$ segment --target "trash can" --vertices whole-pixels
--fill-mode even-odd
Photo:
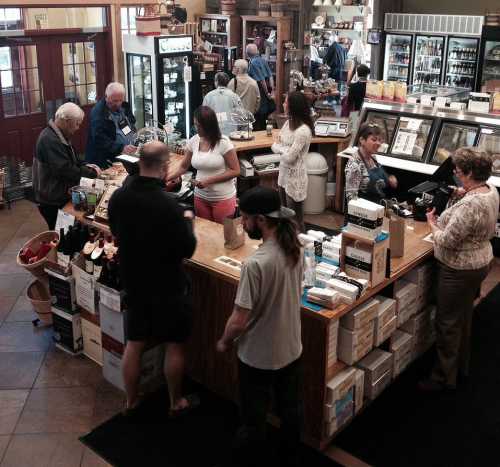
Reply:
[[[304,214],[320,214],[325,210],[326,202],[326,188],[328,172],[328,165],[326,159],[319,153],[312,152],[307,155],[305,159],[308,177],[308,185],[307,196],[304,202]]]

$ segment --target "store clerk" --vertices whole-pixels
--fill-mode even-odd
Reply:
[[[345,189],[347,202],[358,197],[360,197],[378,203],[387,196],[390,189],[396,189],[398,185],[396,177],[387,173],[374,157],[381,144],[381,130],[377,125],[364,123],[360,128],[358,134],[358,148],[347,163],[345,170]]]

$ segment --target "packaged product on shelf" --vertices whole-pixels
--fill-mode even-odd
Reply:
[[[355,376],[355,394],[354,409],[354,413],[357,414],[363,406],[364,396],[364,381],[365,375],[364,370],[356,369]]]
[[[383,81],[383,99],[386,100],[394,100],[395,96],[395,85],[393,81]]]
[[[311,287],[307,292],[307,300],[313,303],[315,303],[330,309],[334,308],[341,303],[341,297],[339,293],[331,289],[325,288],[315,287]]]
[[[334,405],[328,409],[328,404],[327,407],[327,417],[332,414],[336,415],[331,418],[326,420],[325,427],[326,436],[331,436],[350,421],[353,417],[354,411],[354,389],[352,386],[343,399],[336,401]]]
[[[79,313],[67,313],[66,311],[53,307],[52,306],[53,329],[53,338],[57,347],[72,354],[79,354],[83,349],[83,341],[81,317]]]
[[[417,288],[416,284],[400,279],[394,283],[394,297],[397,302],[397,307],[398,327],[400,326],[416,313],[416,294]]]
[[[327,383],[326,388],[326,402],[331,405],[336,401],[344,398],[349,391],[355,384],[355,379],[356,369],[352,367],[347,367],[339,372]]]
[[[299,240],[301,243],[301,244],[305,246],[306,245],[309,243],[313,243],[317,240],[316,237],[302,233],[299,233],[298,236]]]
[[[391,380],[393,363],[393,354],[381,350],[376,348],[355,365],[360,368],[365,372],[364,389],[365,397],[372,400],[376,398],[381,392],[388,385]]]
[[[382,326],[378,326],[377,322],[375,323],[374,338],[374,345],[379,346],[389,338],[397,328],[397,317],[395,314],[391,319]]]
[[[366,96],[367,98],[378,99],[382,99],[383,93],[383,83],[380,81],[372,80],[368,80],[366,87]]]
[[[350,304],[356,300],[360,293],[360,288],[354,285],[338,278],[334,278],[327,281],[326,284],[327,288],[332,289],[336,291],[340,294],[340,299],[343,303]]]
[[[404,103],[406,102],[407,94],[407,87],[406,83],[398,81],[396,82],[395,83],[395,94],[394,99],[398,102]]]
[[[376,295],[374,298],[378,300],[379,304],[377,316],[375,318],[375,326],[380,329],[386,325],[396,315],[397,305],[396,300],[380,295]]]
[[[355,244],[351,246],[346,246],[345,253],[345,272],[350,276],[370,280],[372,268],[372,250],[371,246],[364,244]]]
[[[361,198],[357,198],[348,202],[348,210],[346,231],[354,233],[369,239],[374,239],[381,233],[384,214],[384,208],[380,205]]]
[[[331,366],[337,362],[337,355],[338,337],[339,319],[331,319],[329,326],[328,333],[327,364],[327,368],[331,367]]]
[[[340,318],[340,325],[346,329],[351,330],[355,330],[359,329],[375,319],[378,313],[379,307],[379,302],[376,298],[371,298],[366,302],[360,305],[346,314]]]
[[[357,330],[353,331],[346,329],[341,326],[339,328],[339,342],[337,354],[340,360],[350,365],[364,357],[373,347],[373,339],[374,323],[371,321],[361,328]]]
[[[327,235],[325,232],[313,230],[309,230],[305,233],[309,236],[312,237],[316,240],[323,242],[323,241]]]
[[[394,362],[393,371],[393,377],[395,377],[401,373],[409,364],[413,359],[413,337],[409,334],[398,329],[391,335],[389,348],[391,353],[393,353]]]

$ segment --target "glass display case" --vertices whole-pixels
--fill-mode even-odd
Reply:
[[[481,128],[477,145],[479,148],[490,153],[492,157],[493,167],[493,174],[500,177],[500,129],[488,128]]]
[[[145,126],[153,120],[152,84],[151,58],[148,56],[129,54],[127,66],[128,68],[128,78],[129,100],[133,114],[136,118],[136,127],[141,128]]]
[[[397,131],[391,147],[390,153],[396,156],[409,159],[421,161],[424,155],[433,121],[429,119],[406,117],[400,117]]]
[[[381,129],[382,133],[381,138],[381,145],[378,152],[381,153],[386,153],[393,139],[398,120],[398,117],[393,115],[383,113],[373,112],[369,112],[366,117],[366,123],[377,125]]]
[[[385,46],[384,65],[384,72],[383,79],[389,81],[400,81],[408,83],[409,82],[410,74],[412,43],[413,42],[412,35],[394,34],[387,34]]]
[[[415,53],[413,67],[413,84],[432,84],[436,85],[440,84],[443,70],[443,60],[444,44],[445,38],[440,36],[421,36],[417,35],[416,40]]]
[[[475,80],[478,52],[479,40],[475,38],[450,37],[448,41],[447,58],[445,67],[446,73],[444,84],[447,86],[453,86],[470,89],[471,90],[475,89]]]
[[[408,87],[407,98],[413,98],[419,100],[422,95],[430,95],[434,99],[437,97],[446,97],[449,102],[466,102],[469,97],[470,89],[465,88],[441,86],[439,85],[417,84]]]
[[[478,130],[477,126],[445,122],[443,122],[434,153],[430,162],[439,165],[451,155],[459,148],[473,146],[475,142]]]

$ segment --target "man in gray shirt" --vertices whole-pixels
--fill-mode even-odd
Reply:
[[[228,88],[229,77],[226,73],[220,72],[215,75],[215,84],[216,88],[208,93],[204,98],[203,105],[211,108],[216,113],[220,129],[222,134],[228,136],[233,131],[238,129],[237,124],[231,121],[231,114],[239,109],[243,109],[243,105],[239,96]]]
[[[251,239],[263,239],[262,245],[243,265],[233,313],[228,320],[223,335],[217,344],[218,351],[225,352],[237,341],[238,350],[240,398],[243,426],[238,432],[236,451],[238,462],[246,462],[250,465],[260,465],[265,457],[266,417],[271,401],[275,401],[277,412],[281,420],[281,434],[280,453],[285,465],[300,465],[297,454],[300,437],[300,360],[302,351],[300,315],[303,271],[303,258],[300,244],[297,237],[297,226],[292,218],[295,214],[293,210],[281,206],[279,195],[275,190],[259,186],[245,192],[240,199],[240,208],[243,219],[243,227]]]

